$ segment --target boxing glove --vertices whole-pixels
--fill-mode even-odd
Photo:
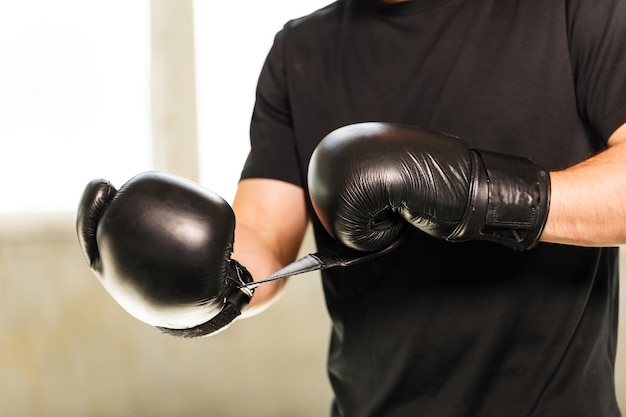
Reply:
[[[92,271],[115,301],[132,316],[167,333],[183,337],[201,337],[225,329],[241,312],[252,296],[252,290],[241,286],[253,280],[246,268],[231,258],[234,236],[235,217],[230,206],[219,196],[186,179],[169,174],[157,172],[146,172],[133,177],[118,190],[105,180],[92,180],[85,188],[77,211],[76,226],[79,243]]]
[[[359,250],[370,251],[387,245],[399,236],[409,224],[432,236],[453,242],[471,240],[484,240],[496,242],[518,250],[527,250],[536,246],[543,230],[548,213],[550,200],[550,179],[547,171],[525,158],[471,149],[459,138],[444,133],[405,125],[369,122],[342,127],[328,134],[315,149],[310,160],[308,175],[309,194],[315,211],[327,231],[348,246]]]

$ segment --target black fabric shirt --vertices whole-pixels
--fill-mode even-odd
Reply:
[[[305,187],[308,161],[315,146],[331,130],[350,123],[365,121],[401,122],[455,134],[475,148],[525,156],[551,170],[566,168],[605,148],[608,137],[626,120],[626,2],[622,0],[419,0],[387,5],[375,0],[340,0],[307,16],[288,22],[276,37],[260,76],[251,127],[251,151],[241,176],[279,179]],[[322,274],[328,310],[333,322],[328,361],[329,377],[336,396],[331,412],[333,416],[366,417],[509,417],[619,417],[614,381],[618,299],[618,249],[542,244],[530,251],[516,252],[492,242],[447,243],[413,230],[403,245],[383,258],[353,267],[331,269]],[[318,247],[331,241],[312,213]]]

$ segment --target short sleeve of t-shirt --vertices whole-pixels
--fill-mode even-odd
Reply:
[[[626,52],[626,1],[620,0],[606,1],[599,5],[592,1],[576,0],[567,0],[568,31],[571,59],[576,82],[577,100],[580,114],[599,131],[602,137],[606,139],[620,126],[626,121]]]
[[[251,121],[250,132],[250,152],[242,171],[241,178],[268,178],[280,180],[303,186],[303,181],[299,167],[290,111],[290,105],[287,90],[282,42],[283,30],[275,36],[274,42],[263,66],[260,74],[256,92],[256,100]]]

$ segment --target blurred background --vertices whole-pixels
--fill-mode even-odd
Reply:
[[[111,0],[104,2],[77,0],[31,0],[17,1],[0,0],[0,273],[0,415],[13,417],[132,416],[190,416],[316,417],[328,415],[331,396],[325,371],[329,324],[317,273],[308,273],[293,279],[278,302],[260,316],[239,322],[214,337],[196,340],[178,340],[130,317],[104,291],[82,257],[74,230],[75,210],[85,184],[93,178],[107,178],[117,187],[139,172],[155,169],[175,173],[197,181],[232,202],[239,173],[248,151],[248,130],[258,74],[276,33],[288,19],[301,16],[329,3],[325,0],[217,2],[206,0]],[[617,380],[622,408],[626,408],[626,347],[620,343]],[[301,251],[302,255],[316,250],[309,232]],[[626,331],[626,314],[622,314],[621,335]]]

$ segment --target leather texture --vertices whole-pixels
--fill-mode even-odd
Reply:
[[[229,324],[249,302],[253,291],[239,289],[242,285],[253,280],[246,269],[230,258],[233,245],[235,219],[231,207],[221,197],[186,179],[162,172],[146,172],[133,177],[117,191],[107,180],[94,179],[86,186],[78,208],[76,225],[79,242],[91,269],[111,296],[129,313],[141,321],[162,329],[181,330],[196,328],[204,330],[193,334],[199,336],[216,331]],[[228,304],[230,320],[216,319]],[[214,320],[209,327],[205,324]]]
[[[396,239],[409,224],[432,236],[452,241],[478,239],[494,241],[518,250],[530,249],[537,244],[546,221],[549,205],[550,186],[548,173],[541,167],[524,158],[470,149],[463,140],[445,133],[406,125],[383,123],[367,122],[345,126],[333,131],[322,140],[313,153],[309,166],[309,191],[314,209],[327,231],[352,249],[371,251],[387,246]]]

